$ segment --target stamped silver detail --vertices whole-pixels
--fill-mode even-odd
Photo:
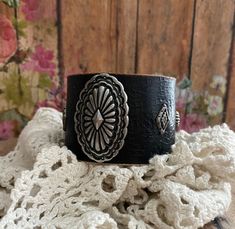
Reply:
[[[91,159],[97,162],[101,162],[108,161],[115,157],[123,146],[125,137],[126,137],[129,120],[128,116],[129,108],[127,102],[127,96],[122,85],[115,77],[105,73],[104,73],[93,76],[87,83],[80,94],[79,100],[76,105],[76,110],[74,118],[75,124],[75,130],[77,134],[77,139],[82,148],[83,152]]]
[[[157,124],[157,126],[162,136],[164,134],[168,126],[169,122],[169,118],[168,109],[166,104],[163,104],[163,105],[157,116],[156,120]]]
[[[180,125],[180,115],[178,111],[176,111],[176,118],[175,116],[176,125],[177,129]]]
[[[97,130],[98,130],[104,121],[102,114],[101,114],[99,109],[98,109],[95,114],[93,118],[92,119],[94,125],[96,129]]]

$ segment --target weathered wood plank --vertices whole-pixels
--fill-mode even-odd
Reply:
[[[234,0],[218,0],[214,1],[208,0],[197,0],[196,8],[194,40],[193,49],[192,63],[191,68],[191,78],[193,82],[193,89],[202,91],[209,88],[208,87],[214,75],[219,75],[227,78],[227,67],[229,55],[229,49],[230,49],[233,20],[234,8]]]
[[[225,93],[225,90],[221,89],[219,85],[223,78],[226,82],[227,76],[229,53],[232,36],[232,31],[234,8],[234,0],[219,0],[215,1],[205,0],[197,0],[196,5],[195,26],[191,70],[191,78],[193,83],[192,88],[194,91],[201,92],[208,92],[209,97],[208,98],[209,104],[218,113],[210,117],[210,124],[212,125],[221,123],[224,114],[222,110]],[[219,82],[216,78],[220,78]],[[216,85],[216,84],[218,84],[218,89]]]
[[[65,75],[73,73],[94,72],[111,71],[111,72],[116,70],[116,33],[117,1],[113,0],[108,1],[102,0],[95,0],[97,1],[89,0],[84,1],[82,0],[67,0],[66,2],[62,0],[62,25],[63,55],[65,70]]]
[[[229,66],[229,70],[228,74],[229,74],[228,88],[226,110],[226,115],[225,113],[226,120],[225,120],[231,128],[235,131],[235,115],[234,117],[235,111],[235,38],[233,35],[233,42],[231,52],[231,54]]]
[[[135,71],[135,64],[136,44],[136,40],[137,18],[137,6],[138,8],[137,0],[120,0],[119,2],[118,0],[117,17],[117,53],[116,68],[116,72],[121,73],[134,73]]]
[[[138,26],[138,36],[137,59],[137,72],[140,73],[157,73],[156,72],[168,75],[174,75],[181,79],[183,75],[188,75],[188,64],[190,51],[193,11],[194,1],[182,0],[167,0],[163,1],[159,0],[141,0],[139,3]]]

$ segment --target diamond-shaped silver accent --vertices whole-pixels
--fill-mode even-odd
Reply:
[[[157,124],[157,126],[162,136],[164,134],[168,126],[169,122],[169,116],[168,109],[166,104],[163,104],[163,105],[157,116],[156,120]]]
[[[95,114],[92,120],[94,125],[97,131],[99,129],[102,124],[104,120],[101,113],[100,114],[100,110],[98,109]]]

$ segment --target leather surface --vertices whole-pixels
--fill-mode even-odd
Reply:
[[[129,124],[124,146],[119,152],[119,154],[107,163],[113,163],[136,164],[148,163],[148,160],[156,154],[163,154],[171,152],[171,146],[175,141],[175,79],[168,77],[147,76],[114,74],[109,74],[114,76],[121,82],[128,97],[129,115]],[[92,161],[83,153],[77,139],[77,135],[74,128],[74,116],[76,109],[76,104],[79,99],[79,95],[88,80],[96,74],[83,74],[81,75],[73,75],[68,77],[67,99],[66,112],[65,144],[73,153],[77,155],[78,160]],[[156,123],[156,118],[164,103],[168,106],[169,122],[168,126],[164,134],[161,134]]]

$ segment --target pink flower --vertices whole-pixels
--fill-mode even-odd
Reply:
[[[28,70],[35,71],[41,73],[45,73],[52,77],[55,75],[55,71],[56,65],[52,62],[54,58],[54,56],[53,51],[49,50],[47,50],[40,44],[41,45],[37,45],[35,49],[35,52],[31,54],[31,58],[29,61],[22,65],[22,69],[24,70]]]
[[[5,17],[6,16],[0,15],[0,64],[5,62],[15,53],[17,46],[17,42],[16,33],[14,28],[10,20]]]
[[[25,15],[25,18],[30,21],[35,21],[41,18],[39,17],[41,16],[39,11],[40,1],[36,0],[21,0],[25,3],[24,4],[22,7],[22,11]]]
[[[14,125],[12,121],[4,121],[0,122],[0,140],[5,140],[9,138],[14,136]]]
[[[181,117],[180,128],[178,128],[187,131],[189,133],[196,132],[203,128],[205,128],[207,125],[206,120],[203,116],[198,114],[193,113],[191,114],[186,114],[185,116]]]
[[[50,18],[55,19],[55,7],[53,1],[49,1],[31,0],[22,0],[23,3],[21,9],[25,16],[25,18],[26,20],[34,22],[39,21],[43,19],[47,19]]]

